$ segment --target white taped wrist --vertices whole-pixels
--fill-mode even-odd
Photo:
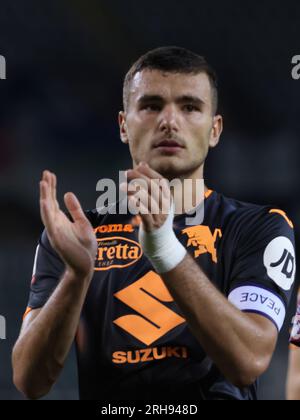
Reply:
[[[139,231],[139,241],[143,249],[144,253],[150,261],[158,274],[160,274],[168,272],[175,268],[184,258],[187,253],[185,248],[177,238],[173,229],[174,209],[173,201],[172,204],[169,215],[165,222],[160,228],[150,232],[145,232],[141,223]]]

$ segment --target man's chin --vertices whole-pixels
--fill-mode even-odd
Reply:
[[[151,164],[150,162],[149,164],[154,170],[170,181],[174,179],[188,178],[192,176],[192,174],[202,165],[194,166],[188,166],[190,167],[177,165],[174,163],[169,163],[165,162],[164,164],[156,162],[156,163]]]

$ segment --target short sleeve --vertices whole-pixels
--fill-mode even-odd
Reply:
[[[36,309],[44,306],[47,301],[57,286],[64,272],[65,268],[64,264],[52,247],[49,241],[46,231],[44,231],[39,241],[36,252],[34,263],[33,273],[30,291],[30,295],[28,304],[28,308],[32,309]]]
[[[295,278],[296,266],[294,231],[292,222],[282,210],[264,208],[263,211],[241,220],[242,232],[237,243],[233,260],[233,267],[231,273],[231,281],[228,299],[242,311],[247,312],[257,313],[270,319],[280,331],[284,322],[287,306],[290,299]]]

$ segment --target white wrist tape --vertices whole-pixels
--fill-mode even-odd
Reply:
[[[161,227],[151,232],[145,232],[141,223],[139,231],[139,241],[143,249],[144,253],[150,261],[158,274],[160,274],[168,272],[175,268],[184,258],[187,252],[184,246],[180,243],[175,234],[173,229],[174,209],[174,205],[172,200],[172,205],[167,219]]]

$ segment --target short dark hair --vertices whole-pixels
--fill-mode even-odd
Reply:
[[[128,108],[131,82],[137,73],[145,69],[156,70],[173,73],[191,74],[206,73],[209,79],[212,91],[212,107],[214,115],[217,111],[218,107],[218,82],[216,72],[208,63],[204,57],[197,54],[184,48],[173,46],[169,46],[165,47],[162,47],[149,51],[138,59],[132,66],[125,77],[123,88],[123,102],[125,111]]]

